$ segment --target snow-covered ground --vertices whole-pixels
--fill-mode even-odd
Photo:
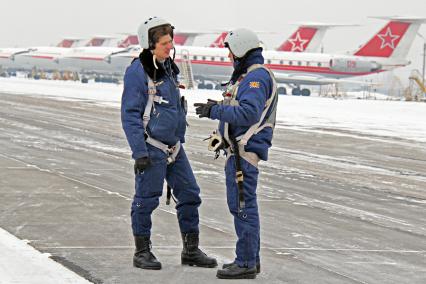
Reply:
[[[426,104],[400,101],[372,100],[340,99],[324,98],[315,96],[307,97],[280,96],[277,117],[278,127],[296,129],[307,131],[325,131],[334,135],[356,135],[364,133],[369,135],[399,137],[417,142],[426,142]],[[52,260],[45,254],[41,254],[23,241],[16,238],[0,228],[0,250],[3,254],[0,258],[0,283],[89,283],[79,276]],[[88,100],[104,105],[119,107],[123,85],[119,85],[100,83],[83,84],[79,82],[73,82],[38,80],[33,80],[21,78],[0,78],[0,93],[27,94],[48,97],[64,100]],[[188,98],[189,115],[195,116],[193,104],[197,102],[205,102],[207,98],[216,99],[221,99],[221,91],[193,90],[183,90],[182,94]],[[352,94],[355,98],[357,94]]]
[[[17,283],[22,284],[26,283],[41,284],[53,284],[62,283],[76,284],[91,283],[83,278],[51,259],[49,254],[43,254],[38,251],[29,245],[24,240],[20,240],[6,231],[0,228],[0,249],[1,253],[0,262],[0,283]]]
[[[277,117],[279,127],[289,127],[295,129],[303,129],[308,130],[321,128],[321,131],[334,130],[353,131],[372,135],[398,137],[420,142],[426,142],[426,104],[400,101],[374,100],[342,99],[325,98],[316,96],[306,97],[280,96]],[[96,83],[83,84],[79,82],[50,81],[46,80],[33,80],[21,78],[0,78],[0,92],[23,94],[30,94],[67,99],[88,100],[119,107],[123,85]],[[189,115],[195,116],[193,102],[205,102],[208,98],[221,99],[221,92],[213,90],[183,90],[182,93],[188,98]],[[357,97],[352,92],[351,97]],[[359,97],[363,97],[360,92]]]

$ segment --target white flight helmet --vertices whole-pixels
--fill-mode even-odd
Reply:
[[[233,55],[238,58],[242,58],[248,51],[260,46],[260,42],[257,36],[253,31],[243,28],[238,29],[228,32],[228,33],[224,41],[225,46],[229,48]]]
[[[173,29],[174,27],[167,21],[163,19],[156,17],[152,17],[142,23],[141,24],[138,29],[138,38],[140,46],[144,49],[149,49],[149,48],[154,46],[155,44],[149,37],[149,31],[154,28],[161,26],[170,25]]]

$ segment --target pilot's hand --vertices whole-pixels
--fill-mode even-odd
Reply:
[[[151,166],[151,159],[148,157],[142,157],[135,160],[134,169],[135,174],[139,174],[141,173],[150,166]]]
[[[218,101],[208,99],[207,103],[195,103],[194,105],[196,108],[196,114],[199,115],[200,118],[205,117],[210,118],[210,115],[211,109],[213,106],[218,104]]]

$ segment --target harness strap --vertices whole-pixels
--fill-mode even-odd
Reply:
[[[228,105],[234,106],[238,106],[240,104],[236,98],[238,91],[239,85],[243,78],[249,73],[257,69],[262,68],[266,70],[269,74],[273,82],[272,91],[270,96],[265,103],[264,109],[258,122],[250,127],[244,134],[239,136],[236,138],[239,144],[246,145],[250,139],[253,135],[258,133],[266,127],[274,127],[274,123],[268,123],[268,121],[263,124],[262,123],[269,111],[270,107],[276,108],[277,88],[277,84],[273,72],[262,64],[254,64],[247,69],[247,73],[242,75],[240,79],[233,85],[229,87],[224,96],[223,104]],[[229,132],[229,127],[228,123],[224,123],[224,138],[230,145]]]
[[[248,68],[248,72],[250,72],[256,69],[261,68],[265,69],[269,74],[271,77],[273,84],[272,92],[270,98],[266,101],[264,110],[262,113],[260,120],[249,128],[240,140],[240,144],[245,145],[247,144],[251,137],[255,134],[256,134],[266,127],[274,127],[274,125],[265,123],[264,125],[260,126],[265,118],[271,106],[276,107],[276,103],[274,106],[272,103],[275,99],[277,96],[277,86],[275,78],[271,70],[270,70],[264,66],[259,64],[254,64],[256,65],[253,65]]]
[[[167,162],[167,164],[171,164],[171,163],[175,162],[177,156],[180,150],[181,146],[181,144],[179,140],[174,146],[170,147],[170,146],[159,141],[147,135],[146,139],[146,143],[147,143],[159,149],[168,155]]]
[[[147,74],[148,86],[148,99],[143,115],[143,125],[146,130],[146,128],[149,122],[151,116],[151,112],[154,107],[154,111],[155,111],[154,102],[161,104],[162,103],[170,103],[166,100],[164,100],[162,96],[155,95],[157,94],[157,92],[156,87],[154,82]]]
[[[170,154],[167,160],[168,164],[174,163],[179,152],[181,147],[181,142],[179,141],[171,148],[170,148],[169,152]]]
[[[170,153],[169,152],[169,147],[168,145],[161,142],[149,136],[147,136],[145,142],[159,149],[165,153],[166,154]]]
[[[257,168],[260,161],[260,159],[256,153],[252,152],[246,152],[243,145],[239,145],[239,153],[241,157],[253,166]],[[231,147],[228,147],[226,150],[228,154],[226,158],[226,162],[228,160],[230,156],[234,155],[234,153]]]
[[[236,175],[236,180],[238,191],[238,215],[242,217],[244,216],[243,210],[245,207],[244,189],[243,185],[244,177],[241,164],[241,157],[239,153],[239,148],[235,139],[236,138],[231,138],[232,143],[235,157]]]
[[[166,205],[170,205],[170,199],[174,199],[172,200],[174,201],[176,205],[178,201],[177,200],[173,194],[172,192],[172,188],[167,184],[166,199]]]
[[[155,85],[155,84],[151,78],[146,74],[146,77],[148,81],[148,100],[144,111],[143,118],[143,125],[145,130],[149,122],[152,108],[153,108],[154,98],[157,92]]]

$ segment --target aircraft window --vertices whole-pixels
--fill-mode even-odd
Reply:
[[[300,61],[298,61],[298,65],[301,66],[302,64],[302,62]]]
[[[215,61],[215,57],[212,56],[211,59],[211,61]]]
[[[310,66],[310,62],[306,62],[306,66]]]
[[[279,63],[281,64],[279,65],[281,65],[285,64],[284,63],[283,59],[282,61],[281,59]]]
[[[193,60],[197,60],[197,56],[193,56]]]
[[[202,60],[206,60],[206,57],[204,56],[202,56]]]
[[[289,61],[289,65],[293,65],[293,62],[291,61]]]
[[[187,55],[183,55],[184,60],[185,59],[188,59],[188,56]]]
[[[271,64],[271,60],[269,58],[267,61],[267,64]]]
[[[318,62],[317,66],[318,64],[318,67],[320,67],[322,66],[321,62]]]
[[[224,57],[220,57],[220,59],[223,63],[224,60]]]

